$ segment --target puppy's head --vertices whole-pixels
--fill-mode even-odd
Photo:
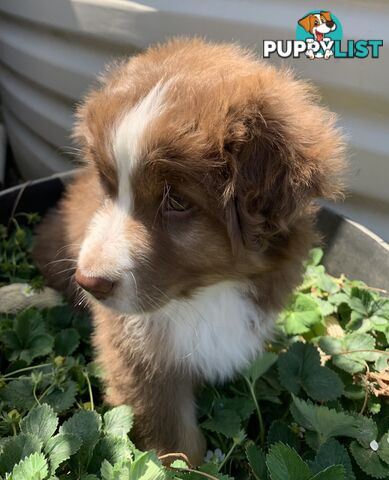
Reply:
[[[331,13],[327,11],[321,11],[320,13],[307,15],[298,21],[299,25],[303,27],[306,31],[311,33],[318,41],[322,41],[325,35],[326,34],[335,30],[336,28],[336,23],[332,20]]]
[[[109,307],[128,313],[156,310],[172,299],[185,298],[198,288],[226,280],[246,280],[257,276],[269,266],[268,258],[284,257],[290,241],[306,243],[306,239],[298,238],[296,225],[304,221],[311,201],[317,197],[334,198],[340,191],[339,173],[343,162],[343,147],[331,113],[316,104],[316,98],[307,84],[294,80],[290,72],[277,70],[255,60],[253,56],[235,46],[207,44],[199,40],[175,40],[165,45],[153,48],[117,67],[108,75],[100,89],[91,93],[78,112],[79,120],[75,134],[82,147],[92,175],[97,175],[96,194],[102,201],[90,224],[79,254],[78,271],[81,279],[107,279],[101,300]]]

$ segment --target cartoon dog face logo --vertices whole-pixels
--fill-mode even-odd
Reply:
[[[323,42],[327,42],[331,39],[325,36],[330,32],[333,32],[337,27],[336,23],[333,20],[329,11],[320,11],[320,13],[312,13],[307,15],[299,20],[298,23],[305,31],[310,33],[313,38],[311,41]],[[316,54],[315,56],[311,50],[307,50],[307,56],[312,59],[316,57],[318,58],[322,58],[324,54]],[[325,59],[328,59],[332,54],[332,50],[326,50],[324,56]]]

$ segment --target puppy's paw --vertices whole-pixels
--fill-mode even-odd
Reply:
[[[328,60],[333,54],[334,53],[330,50],[326,50],[325,54],[324,55],[324,59]]]

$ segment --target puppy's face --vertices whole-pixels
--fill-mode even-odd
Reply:
[[[126,107],[115,111],[107,141],[100,152],[94,151],[93,165],[98,174],[101,193],[101,205],[91,222],[79,255],[78,268],[84,276],[108,279],[114,283],[109,295],[100,295],[100,300],[108,306],[125,313],[138,313],[157,309],[172,299],[188,296],[194,288],[211,284],[240,275],[236,270],[220,196],[213,189],[218,188],[220,193],[220,182],[213,182],[207,179],[212,170],[211,164],[220,169],[220,160],[214,138],[206,138],[213,133],[205,126],[196,131],[193,124],[195,112],[184,99],[177,102],[176,98],[179,81],[158,82],[146,93]]]
[[[306,86],[257,62],[236,48],[228,46],[211,46],[201,42],[180,40],[149,51],[117,69],[100,90],[92,93],[79,112],[80,121],[76,130],[92,175],[96,176],[96,195],[100,200],[100,205],[90,223],[79,253],[78,270],[83,278],[99,278],[112,282],[112,288],[98,299],[107,306],[123,313],[153,312],[173,299],[184,299],[199,288],[225,280],[247,280],[273,265],[278,255],[284,256],[293,224],[313,197],[319,195],[330,196],[336,192],[338,182],[333,179],[341,147],[327,111],[313,104]],[[317,117],[327,124],[326,129],[317,129],[318,139],[312,133]],[[314,141],[303,130],[299,139],[299,127],[305,120]],[[294,111],[303,98],[307,112]],[[319,157],[325,151],[328,158]]]
[[[322,41],[326,34],[335,30],[336,28],[336,23],[332,20],[330,12],[322,11],[317,14],[311,14],[299,20],[299,24],[308,32],[312,33],[316,40]]]

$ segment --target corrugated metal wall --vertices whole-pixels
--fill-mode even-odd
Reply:
[[[236,41],[262,51],[262,39],[293,39],[297,19],[317,6],[308,1],[213,0],[159,1],[151,0],[139,3],[122,0],[1,0],[0,5],[0,76],[4,115],[13,150],[24,176],[32,178],[69,168],[71,151],[69,138],[74,103],[81,98],[105,63],[115,56],[131,54],[155,41],[160,41],[177,34],[195,34],[218,40]],[[312,61],[306,59],[275,61],[286,64],[319,86],[325,103],[340,114],[341,123],[349,137],[351,160],[349,180],[352,193],[345,203],[336,207],[389,240],[389,57],[385,46],[389,39],[389,4],[384,1],[353,1],[325,1],[325,8],[334,12],[343,24],[344,36],[351,39],[384,39],[384,46],[380,59]]]

